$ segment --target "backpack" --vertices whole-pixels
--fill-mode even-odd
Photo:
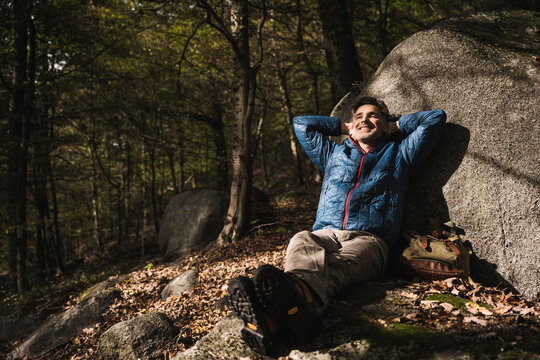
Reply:
[[[470,274],[470,259],[472,255],[472,250],[470,244],[454,232],[443,231],[440,236],[438,231],[434,231],[431,235],[420,235],[412,231],[406,231],[402,235],[409,245],[403,252],[398,261],[398,267],[404,275],[410,277],[419,276],[428,280],[441,280],[452,277],[468,278]]]

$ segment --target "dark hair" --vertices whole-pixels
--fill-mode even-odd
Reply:
[[[363,97],[359,99],[358,100],[354,106],[352,111],[353,115],[357,110],[360,107],[364,105],[372,105],[376,106],[380,109],[383,116],[386,121],[393,121],[393,117],[389,112],[387,105],[381,100],[377,99],[373,97]]]

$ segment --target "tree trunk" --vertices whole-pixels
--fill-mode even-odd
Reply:
[[[56,190],[56,185],[54,180],[52,168],[49,156],[46,161],[48,161],[47,166],[52,201],[53,203],[53,216],[54,234],[54,238],[56,241],[56,253],[57,261],[59,268],[63,273],[64,270],[64,263],[65,247],[62,242],[63,238],[60,234],[60,230],[58,216],[58,206]],[[50,136],[53,137],[54,135],[51,128]]]
[[[334,103],[338,101],[348,92],[354,82],[360,82],[363,80],[353,37],[352,28],[352,24],[346,0],[318,0],[318,5],[319,11],[325,43],[326,57],[330,75],[331,86]]]
[[[280,64],[278,59],[277,67],[277,71],[278,75],[283,107],[284,105],[287,121],[287,126],[289,137],[289,143],[292,155],[295,162],[296,172],[296,182],[298,186],[304,184],[304,179],[302,167],[302,161],[298,143],[294,132],[293,125],[293,113],[289,90],[287,82],[286,73],[280,68]]]
[[[213,122],[212,126],[214,131],[213,132],[213,139],[216,150],[216,155],[218,163],[217,168],[217,175],[218,181],[217,186],[221,188],[227,188],[229,183],[228,176],[228,168],[226,146],[225,139],[224,126],[222,117],[222,113],[220,103],[214,102],[212,106],[213,112],[212,118]]]
[[[375,3],[378,15],[377,22],[378,33],[378,37],[381,48],[381,54],[383,59],[388,55],[388,51],[387,28],[387,19],[389,3],[389,0],[384,0],[384,10],[382,7],[382,0],[375,0]]]
[[[10,206],[8,206],[8,214],[10,226],[9,232],[10,270],[10,278],[20,294],[28,287],[26,268],[27,234],[26,213],[27,156],[28,152],[29,129],[34,107],[35,50],[35,33],[30,25],[31,19],[30,15],[32,4],[31,0],[22,0],[13,2],[14,22],[14,65],[13,70],[12,93],[10,104],[10,113],[8,123],[8,180],[9,193],[8,198]],[[28,47],[30,47],[30,55],[28,58]],[[30,31],[30,40],[28,35]]]
[[[158,235],[159,231],[159,217],[157,204],[156,193],[156,176],[155,153],[155,144],[150,145],[150,161],[151,179],[151,183],[150,187],[152,207],[153,212],[154,228],[156,236]]]
[[[313,106],[313,114],[320,114],[320,104],[318,84],[319,72],[315,70],[312,63],[309,58],[305,44],[303,39],[304,35],[302,17],[302,9],[301,0],[297,0],[296,6],[297,16],[297,29],[296,36],[297,44],[302,62],[303,62],[307,72],[311,79],[311,94]]]
[[[98,184],[98,177],[96,163],[93,150],[91,153],[92,177],[92,206],[93,228],[93,238],[96,245],[100,252],[103,252],[105,249],[103,238],[101,232],[100,218],[101,216],[100,212],[100,208]]]
[[[179,194],[179,189],[178,184],[176,178],[176,173],[174,159],[173,151],[168,149],[167,151],[167,155],[169,162],[169,167],[173,184],[173,189],[175,194]]]
[[[224,226],[218,238],[218,244],[237,241],[246,231],[250,221],[250,196],[252,183],[251,124],[254,109],[256,85],[256,69],[251,66],[249,40],[249,13],[247,0],[231,0],[232,35],[236,43],[235,60],[236,68],[235,72],[239,77],[235,94],[235,116],[236,120],[235,135],[235,142],[232,152],[232,178],[230,196],[230,201]]]
[[[180,173],[179,184],[180,184],[179,191],[181,192],[184,188],[186,180],[185,177],[185,156],[184,149],[183,134],[179,134],[178,140],[179,158],[179,169]]]

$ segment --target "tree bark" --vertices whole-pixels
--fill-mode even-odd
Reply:
[[[230,201],[225,221],[224,226],[218,238],[218,244],[222,244],[237,241],[246,232],[250,218],[250,198],[252,182],[252,168],[251,125],[255,103],[256,75],[259,65],[251,66],[249,39],[249,12],[247,0],[231,0],[231,19],[232,25],[229,39],[235,54],[235,73],[238,74],[237,87],[235,91],[235,115],[236,119],[235,134],[235,142],[232,152],[232,178],[230,196]],[[263,3],[263,18],[260,24],[261,30],[265,16],[264,1]],[[262,55],[262,45],[259,53]]]
[[[318,0],[318,6],[325,43],[326,57],[330,75],[331,86],[334,103],[338,101],[349,91],[353,83],[362,81],[363,79],[353,37],[352,28],[352,24],[346,0]]]
[[[100,208],[98,184],[98,176],[96,163],[93,150],[91,153],[92,177],[92,205],[93,227],[93,238],[96,245],[100,252],[103,252],[105,249],[103,238],[101,234],[100,213]]]
[[[303,23],[302,18],[302,9],[301,0],[297,0],[296,6],[297,16],[297,25],[296,38],[297,44],[301,59],[304,64],[307,73],[311,79],[311,95],[313,106],[313,114],[320,114],[320,102],[319,95],[318,80],[320,73],[316,71],[308,55],[307,50],[305,46],[304,39]]]
[[[14,26],[14,59],[12,87],[12,95],[10,103],[10,112],[8,122],[8,175],[9,199],[8,214],[10,226],[8,235],[9,239],[10,277],[12,284],[16,286],[20,295],[28,286],[26,266],[27,238],[26,209],[27,162],[28,156],[29,128],[34,109],[35,60],[36,53],[35,44],[35,33],[31,27],[31,16],[32,0],[21,0],[13,2]],[[30,46],[30,57],[27,51]]]
[[[156,195],[156,174],[155,153],[155,149],[156,145],[152,144],[150,147],[150,159],[151,181],[150,188],[152,207],[153,213],[154,227],[155,235],[157,236],[159,232],[159,216]]]
[[[277,70],[279,81],[282,100],[282,103],[284,107],[287,120],[287,126],[289,138],[289,144],[293,158],[295,162],[296,174],[296,182],[298,186],[304,184],[304,177],[302,167],[302,161],[298,143],[294,132],[293,125],[293,113],[286,73],[280,68],[279,59],[277,65]]]
[[[384,10],[382,7],[382,0],[375,0],[375,3],[378,15],[377,22],[378,33],[378,37],[381,48],[381,53],[383,60],[388,54],[388,47],[387,24],[387,19],[389,3],[389,0],[384,0]]]

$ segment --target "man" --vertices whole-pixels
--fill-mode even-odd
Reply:
[[[346,285],[373,279],[383,274],[395,252],[406,191],[411,175],[428,156],[443,130],[447,115],[442,110],[426,111],[402,116],[393,122],[385,103],[372,97],[360,98],[353,110],[352,123],[341,123],[338,118],[319,116],[301,116],[294,119],[295,133],[310,159],[325,173],[313,231],[300,232],[291,239],[287,249],[285,272],[268,264],[258,268],[252,281],[246,277],[237,277],[229,283],[230,306],[244,321],[243,338],[250,347],[261,353],[271,353],[275,336],[286,329],[301,340],[310,339],[323,328],[319,315],[332,297]],[[328,137],[348,133],[349,137],[342,145],[332,142]],[[399,140],[390,135],[399,132],[406,138]]]

